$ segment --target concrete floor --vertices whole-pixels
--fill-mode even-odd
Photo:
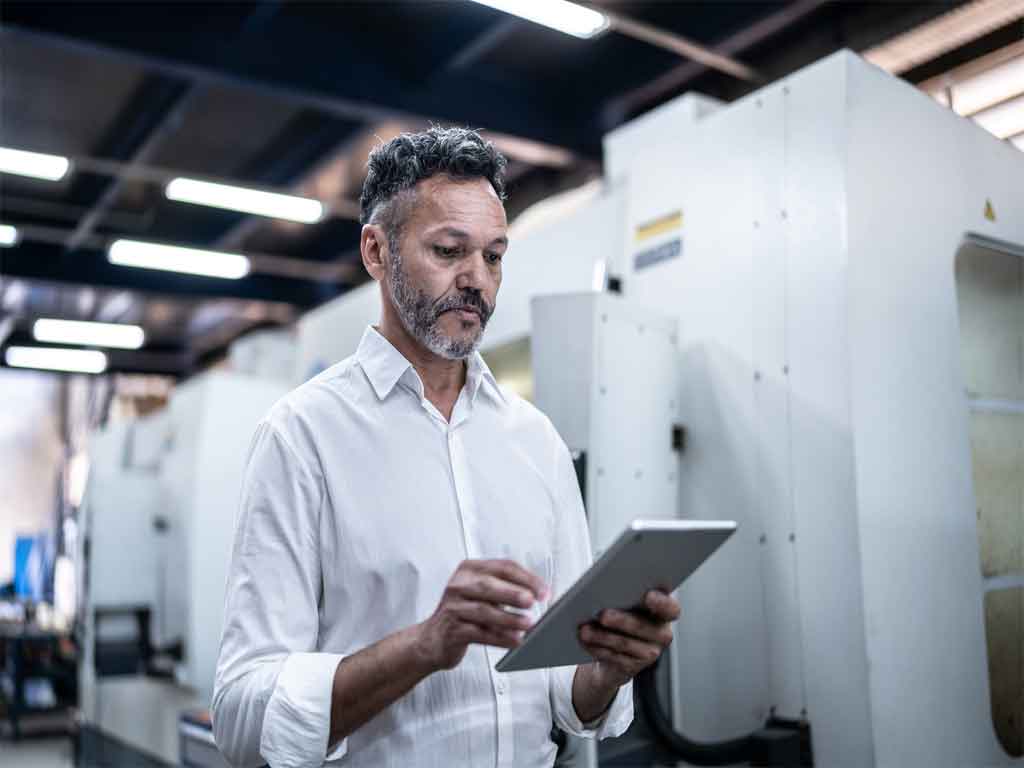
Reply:
[[[21,768],[73,768],[74,764],[72,743],[70,738],[28,739],[14,743],[0,740],[0,765]]]

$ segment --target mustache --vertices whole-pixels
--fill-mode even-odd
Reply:
[[[435,306],[435,319],[445,312],[453,310],[464,310],[477,312],[481,319],[482,323],[486,323],[493,311],[493,307],[477,292],[465,292],[450,296],[439,301]]]

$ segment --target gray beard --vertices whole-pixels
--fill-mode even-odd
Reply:
[[[489,315],[486,310],[481,314],[479,326],[472,337],[463,339],[450,337],[442,332],[439,323],[440,315],[452,305],[460,304],[459,299],[437,302],[424,292],[411,286],[404,271],[400,251],[396,248],[389,246],[393,259],[388,282],[390,296],[402,324],[410,335],[433,354],[449,360],[464,360],[472,355],[479,347]]]

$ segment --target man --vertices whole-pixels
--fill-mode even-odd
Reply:
[[[317,766],[337,759],[342,766],[550,766],[554,758],[551,724],[580,736],[619,736],[632,720],[631,679],[669,644],[680,607],[670,595],[649,593],[644,616],[608,611],[580,630],[580,640],[596,661],[579,667],[500,674],[493,667],[551,601],[569,587],[590,563],[589,539],[579,490],[567,449],[548,420],[528,403],[500,389],[476,349],[495,306],[508,241],[503,199],[505,159],[473,130],[435,128],[393,140],[372,152],[363,191],[361,253],[367,272],[380,283],[383,308],[379,326],[367,328],[357,352],[279,401],[258,428],[249,454],[228,582],[223,635],[212,706],[216,744],[236,766]]]

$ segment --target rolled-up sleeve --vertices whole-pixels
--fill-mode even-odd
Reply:
[[[224,623],[211,708],[215,741],[228,762],[240,768],[269,764],[272,768],[319,765],[344,756],[346,742],[328,745],[333,678],[343,655],[317,652],[318,610],[322,586],[319,527],[324,492],[322,479],[270,423],[262,423],[254,436],[244,477],[225,598]]]
[[[556,506],[557,516],[554,555],[553,600],[569,589],[592,562],[591,545],[584,507],[570,453],[561,439],[556,437]],[[550,699],[555,722],[563,731],[580,737],[597,739],[619,736],[627,730],[634,717],[632,682],[621,687],[606,712],[597,721],[582,723],[572,701],[573,682],[577,667],[570,666],[550,669]]]

